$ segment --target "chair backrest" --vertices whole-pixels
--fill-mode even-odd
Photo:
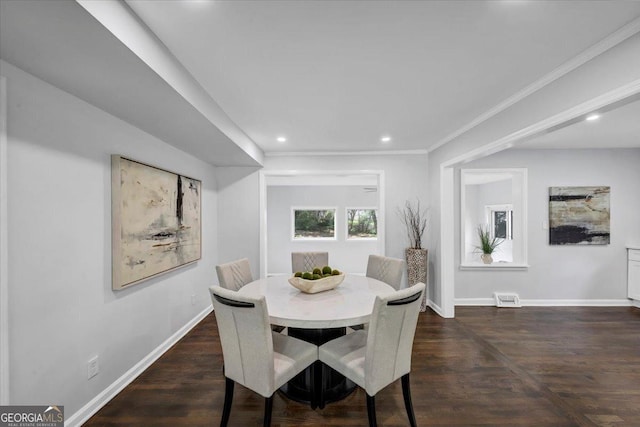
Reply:
[[[250,268],[249,259],[245,258],[239,260],[215,266],[220,286],[224,287],[224,288],[236,291],[240,289],[240,288],[253,280]]]
[[[376,297],[368,331],[365,358],[365,390],[370,396],[374,396],[378,391],[397,379],[410,372],[412,347],[422,298],[425,288],[425,283],[417,283],[411,287],[397,291],[393,294],[382,297]]]
[[[322,268],[325,266],[329,265],[328,260],[328,252],[291,252],[292,262],[292,273],[301,272],[312,271],[314,267]]]
[[[274,357],[273,344],[266,303],[264,296],[254,298],[217,286],[211,286],[210,291],[223,352],[225,376],[266,397],[270,397],[274,390]]]
[[[397,290],[400,288],[404,271],[405,260],[375,255],[369,255],[366,274],[367,278],[368,277],[383,281]]]

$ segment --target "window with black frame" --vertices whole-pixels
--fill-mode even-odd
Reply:
[[[496,208],[488,206],[492,233],[491,237],[499,238],[507,240],[513,240],[513,210],[509,208],[504,208],[500,207]]]

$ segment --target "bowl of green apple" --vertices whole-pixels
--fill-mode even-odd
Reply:
[[[290,284],[302,292],[312,294],[333,289],[334,289],[344,281],[345,274],[342,272],[329,266],[324,266],[323,268],[315,267],[312,271],[302,272],[297,272],[288,280]]]

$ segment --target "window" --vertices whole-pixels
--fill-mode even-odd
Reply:
[[[377,215],[377,210],[370,208],[346,208],[346,219],[347,231],[346,235],[348,240],[375,239],[377,238],[377,224],[378,220]]]
[[[313,239],[326,240],[336,240],[335,225],[335,218],[336,208],[292,208],[292,227],[294,240],[309,240]]]
[[[513,240],[513,206],[509,204],[507,205],[489,205],[485,206],[486,211],[487,223],[490,226],[491,238],[498,238],[508,240]]]
[[[477,232],[478,227],[488,228],[491,238],[495,237],[503,241],[492,255],[493,261],[492,268],[527,268],[527,170],[519,168],[505,168],[503,169],[461,169],[460,228],[460,264],[462,268],[483,268],[488,267],[480,259],[480,251],[476,248],[479,244]]]

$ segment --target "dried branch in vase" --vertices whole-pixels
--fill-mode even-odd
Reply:
[[[420,207],[420,201],[416,200],[415,206],[411,201],[406,201],[404,209],[398,209],[398,212],[406,228],[407,234],[409,240],[410,248],[415,249],[422,249],[422,239],[427,227],[428,222],[427,209],[421,210]]]

